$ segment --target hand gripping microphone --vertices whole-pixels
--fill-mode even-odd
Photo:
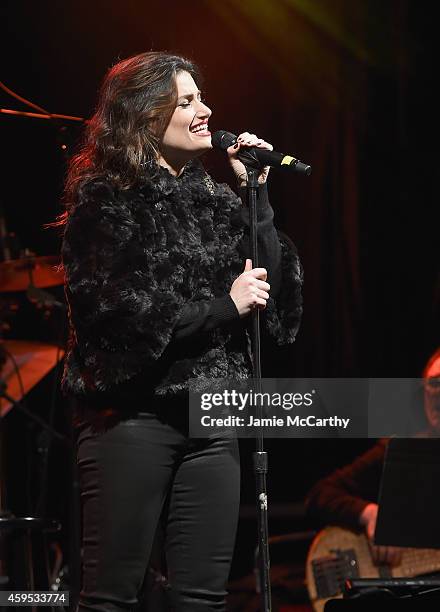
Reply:
[[[256,147],[247,147],[239,150],[238,157],[245,165],[258,168],[262,166],[267,166],[290,169],[291,171],[307,175],[308,177],[311,173],[311,166],[303,163],[294,157],[277,152],[263,149]],[[213,146],[224,150],[237,143],[237,136],[224,130],[220,130],[215,132],[212,137],[212,142]]]

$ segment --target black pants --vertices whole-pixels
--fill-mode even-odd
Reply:
[[[181,612],[225,611],[226,588],[234,545],[239,503],[239,458],[237,441],[233,439],[190,439],[187,434],[187,427],[180,417],[158,415],[153,412],[143,414],[102,427],[88,424],[82,426],[78,438],[78,460],[83,516],[83,579],[78,610],[120,611],[134,609],[147,569],[157,525],[161,514],[165,511],[165,549],[170,589],[171,609]],[[188,410],[181,407],[181,415]]]

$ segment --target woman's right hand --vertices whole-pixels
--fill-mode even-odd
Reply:
[[[266,282],[267,276],[267,272],[265,268],[258,268],[252,269],[252,261],[248,258],[243,272],[233,283],[230,291],[230,295],[234,302],[239,313],[240,317],[244,317],[250,313],[253,308],[265,309],[266,305],[266,301],[269,297],[270,285]]]

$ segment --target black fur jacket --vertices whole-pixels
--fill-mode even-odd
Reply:
[[[190,377],[244,379],[252,375],[247,328],[250,317],[241,319],[229,293],[232,283],[243,270],[248,251],[247,211],[238,196],[225,184],[215,184],[199,162],[191,162],[177,179],[162,167],[154,179],[147,176],[137,187],[126,191],[116,190],[106,179],[94,179],[80,187],[77,200],[70,213],[65,230],[62,251],[71,331],[62,385],[65,392],[95,400],[117,396],[141,388],[157,398],[185,393]],[[263,331],[281,345],[293,342],[298,329],[302,310],[301,292],[302,272],[294,244],[273,228],[273,212],[268,202],[260,202],[259,223],[260,233],[275,254],[268,268],[271,297],[261,315]],[[263,239],[259,265],[266,265]],[[277,275],[275,300],[272,288]]]

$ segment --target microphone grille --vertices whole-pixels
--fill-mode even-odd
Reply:
[[[229,132],[223,130],[219,130],[214,133],[211,141],[213,146],[225,150],[233,144],[234,144],[236,140],[236,136]]]

